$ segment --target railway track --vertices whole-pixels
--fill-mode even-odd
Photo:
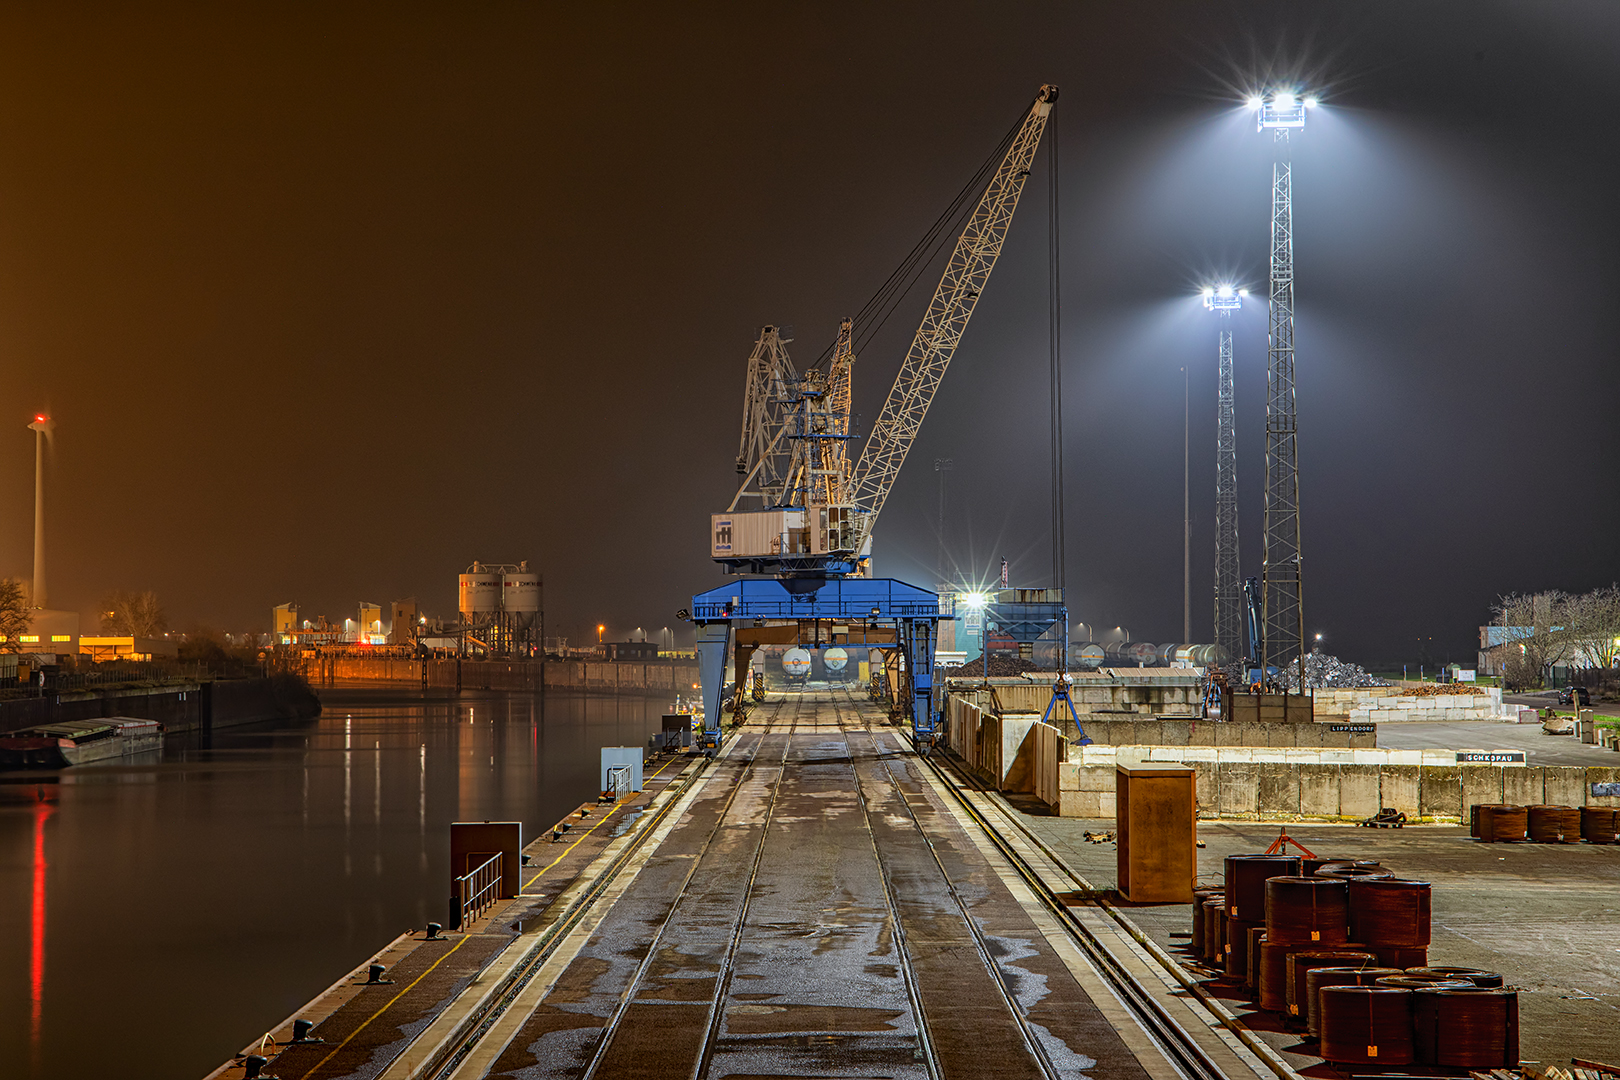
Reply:
[[[882,874],[882,900],[895,945],[893,954],[916,1025],[916,1059],[931,1080],[962,1073],[961,1049],[944,1061],[930,1029],[930,1014],[890,866],[897,860],[910,872],[932,860],[927,877],[941,881],[955,920],[959,920],[1017,1033],[1032,1067],[1014,1073],[1055,1078],[1075,1075],[1053,1060],[1054,1036],[1033,1020],[995,947],[957,883],[905,788],[931,776],[1049,911],[1184,1080],[1227,1080],[1216,1063],[1080,920],[1046,880],[1062,862],[1017,821],[937,761],[911,754],[889,729],[871,727],[857,703],[835,695],[831,702],[793,693],[758,709],[750,742],[733,746],[747,755],[706,836],[702,837],[675,901],[666,912],[575,1075],[592,1080],[621,1073],[636,1038],[619,1039],[636,1020],[639,995],[652,984],[661,958],[682,948],[680,898],[702,868],[718,836],[744,823],[758,834],[746,838],[746,851],[720,849],[708,873],[722,876],[730,931],[714,951],[715,987],[689,1030],[701,1026],[701,1037],[666,1068],[641,1060],[637,1071],[700,1078],[711,1070],[724,1027],[732,981],[796,739],[806,736],[821,740],[835,730],[855,779],[855,796],[873,856]],[[505,1047],[484,1043],[600,895],[682,801],[692,778],[637,830],[638,835],[525,958],[462,1037],[416,1075],[417,1080],[471,1080],[495,1064]],[[733,812],[744,789],[760,802],[739,817]],[[1046,853],[1046,877],[1025,856],[1031,849]],[[775,769],[775,777],[752,784],[761,769]],[[514,1040],[510,1022],[496,1041]],[[747,858],[746,871],[724,860]]]
[[[1227,1080],[1226,1074],[1094,934],[1013,843],[1008,834],[1016,831],[1022,844],[1030,845],[1045,855],[1051,866],[1068,877],[1075,891],[1090,893],[1089,885],[1068,873],[1061,859],[1040,838],[990,800],[973,800],[965,793],[978,787],[931,755],[918,755],[916,759],[938,779],[966,814],[973,819],[1035,895],[1056,918],[1175,1068],[1189,1080]]]

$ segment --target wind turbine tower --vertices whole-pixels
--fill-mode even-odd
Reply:
[[[1263,668],[1281,670],[1298,657],[1303,671],[1304,632],[1301,562],[1301,542],[1295,401],[1294,312],[1294,261],[1290,133],[1304,128],[1307,112],[1318,104],[1313,96],[1301,98],[1293,90],[1275,89],[1266,97],[1251,98],[1248,105],[1256,110],[1258,130],[1273,132],[1274,160],[1270,249],[1269,344],[1266,437],[1267,472],[1264,503],[1263,624]]]
[[[1225,284],[1203,289],[1203,306],[1219,315],[1216,503],[1215,510],[1216,540],[1214,615],[1214,643],[1225,652],[1226,661],[1239,660],[1244,654],[1237,491],[1233,342],[1230,320],[1231,312],[1240,309],[1247,290]]]
[[[36,477],[34,543],[34,570],[32,607],[43,610],[47,605],[44,564],[44,525],[43,464],[46,435],[54,429],[54,423],[49,416],[39,413],[27,427],[36,433]]]

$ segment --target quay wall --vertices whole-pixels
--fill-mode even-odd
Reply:
[[[321,705],[306,682],[295,676],[280,675],[266,678],[184,681],[108,689],[81,689],[0,701],[0,734],[54,721],[124,716],[159,721],[170,732],[206,732],[260,721],[303,719],[319,715]]]
[[[318,687],[364,684],[390,684],[424,689],[534,691],[542,688],[672,697],[677,694],[692,695],[698,682],[697,663],[676,661],[593,661],[579,660],[523,661],[336,656],[313,656],[304,660],[303,673],[310,683]]]
[[[1404,812],[1410,821],[1447,822],[1467,821],[1472,805],[1494,803],[1620,806],[1620,796],[1593,796],[1592,785],[1620,783],[1620,767],[1456,764],[1454,752],[1411,750],[1266,750],[1251,748],[1084,747],[1071,750],[1072,760],[1058,765],[1059,814],[1068,818],[1114,818],[1116,765],[1146,761],[1177,761],[1196,770],[1197,813],[1200,819],[1337,821],[1365,819],[1385,807]]]

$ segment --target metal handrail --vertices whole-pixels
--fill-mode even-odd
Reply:
[[[500,870],[501,854],[497,853],[483,863],[466,874],[455,879],[460,911],[460,928],[466,928],[499,899],[499,887],[502,876]]]

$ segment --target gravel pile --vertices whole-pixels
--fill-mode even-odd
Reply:
[[[1357,665],[1314,650],[1305,659],[1307,685],[1313,688],[1354,688],[1388,686],[1393,684],[1373,676]],[[1299,661],[1295,660],[1283,671],[1281,679],[1290,693],[1300,693]]]

